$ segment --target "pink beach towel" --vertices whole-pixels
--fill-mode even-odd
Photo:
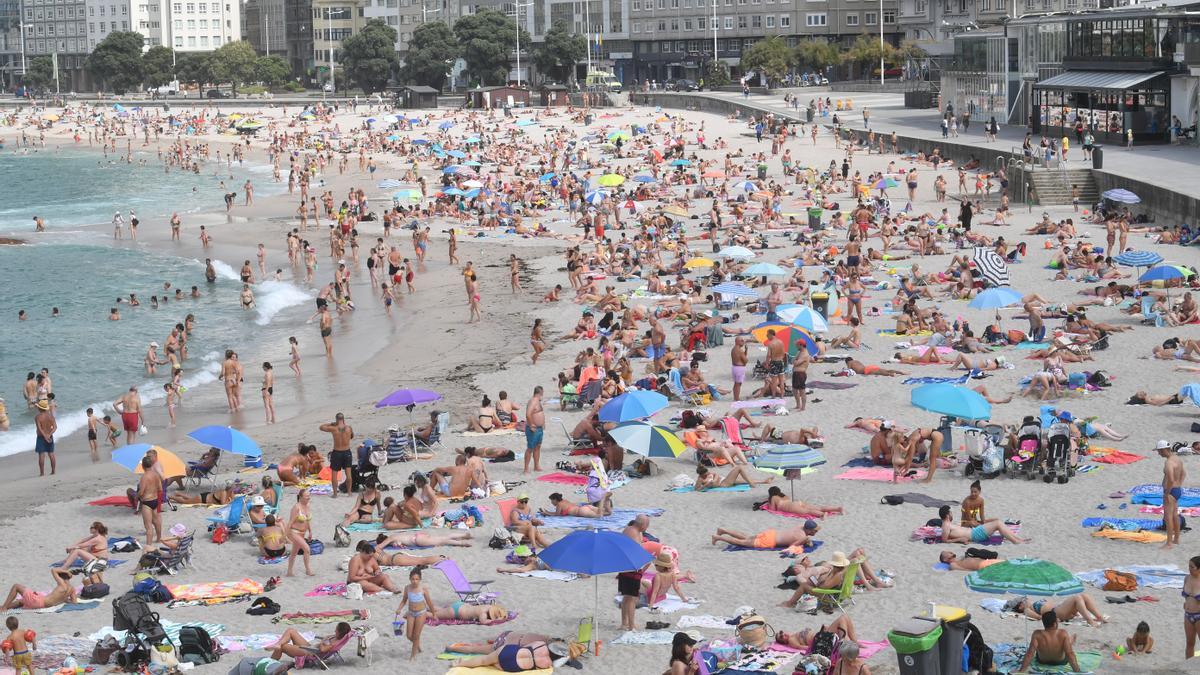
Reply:
[[[472,621],[456,619],[437,619],[431,616],[426,619],[426,626],[449,625],[478,625],[493,626],[503,624],[511,621],[518,617],[518,613],[510,611],[507,616],[498,620],[488,622]]]
[[[588,477],[584,475],[556,472],[543,475],[537,478],[538,481],[558,484],[575,485],[581,486],[586,485],[588,481]]]
[[[887,467],[855,467],[833,477],[842,480],[858,480],[884,482],[892,482],[893,470]],[[925,474],[925,470],[917,470],[917,474],[912,477],[900,477],[897,482],[908,482],[919,478],[923,478]]]
[[[95,506],[116,506],[128,508],[132,508],[127,496],[123,495],[115,495],[93,500],[88,502],[88,505]]]
[[[858,641],[860,658],[866,660],[890,646],[887,641]],[[788,653],[807,653],[807,651],[794,648],[790,646],[777,643],[773,643],[768,649]]]
[[[346,592],[346,583],[336,583],[334,584],[323,584],[306,593],[305,597],[334,596],[343,596]]]

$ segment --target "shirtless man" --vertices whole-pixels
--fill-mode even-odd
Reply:
[[[319,311],[319,323],[320,333],[325,349],[327,356],[332,356],[333,346],[331,338],[332,332],[332,315],[329,310],[328,305],[323,305]]]
[[[939,516],[942,522],[942,541],[946,543],[978,544],[987,543],[992,535],[999,533],[1005,540],[1015,544],[1028,543],[1030,539],[1023,539],[1017,536],[1007,525],[996,519],[969,528],[954,524],[952,518],[952,508],[948,505],[943,505],[939,510]]]
[[[800,349],[793,363],[792,381],[793,393],[796,404],[796,409],[801,411],[805,410],[807,399],[807,369],[811,361],[809,354],[807,349]]]
[[[652,314],[649,318],[649,322],[651,327],[650,335],[651,347],[653,351],[652,356],[654,360],[653,366],[655,374],[666,370],[664,359],[666,354],[666,347],[665,343],[666,337],[665,331],[662,327],[656,316]]]
[[[1027,651],[1018,672],[1028,672],[1035,656],[1042,665],[1055,666],[1069,664],[1073,672],[1080,672],[1081,670],[1073,648],[1074,637],[1058,626],[1059,620],[1056,612],[1048,611],[1041,616],[1044,628],[1033,631]]]
[[[1179,544],[1180,536],[1180,526],[1178,512],[1179,502],[1182,496],[1183,484],[1186,477],[1186,471],[1172,444],[1164,440],[1160,440],[1157,445],[1158,454],[1164,459],[1162,486],[1163,500],[1163,518],[1167,539],[1162,548],[1169,549]]]
[[[467,457],[463,455],[456,455],[454,466],[436,468],[430,475],[431,482],[435,490],[444,497],[457,498],[462,497],[468,494],[473,475],[472,469],[468,466]]]
[[[50,409],[50,402],[46,400],[39,400],[36,405],[37,412],[35,416],[36,438],[35,448],[37,456],[40,476],[44,476],[44,464],[46,456],[50,457],[51,475],[56,474],[56,466],[54,434],[57,430],[57,423]]]
[[[748,359],[747,349],[744,338],[740,336],[735,339],[735,344],[731,351],[731,369],[733,385],[732,392],[734,401],[739,401],[742,387],[745,380],[745,376]]]
[[[141,463],[143,474],[139,479],[137,491],[138,509],[142,519],[146,534],[146,543],[148,547],[161,539],[162,522],[161,521],[160,502],[163,497],[162,490],[162,477],[154,468],[154,459],[148,455],[142,458]]]
[[[334,422],[320,425],[319,430],[331,434],[333,447],[329,455],[329,461],[331,472],[332,498],[336,498],[341,482],[339,478],[342,471],[346,470],[346,477],[345,486],[347,495],[351,492],[351,479],[350,472],[354,462],[351,444],[354,434],[353,428],[345,422],[344,414],[340,412],[336,414]]]
[[[126,433],[125,440],[126,445],[133,443],[142,422],[141,400],[135,385],[124,395],[113,404],[114,409],[121,415],[123,428]]]
[[[894,452],[905,442],[904,436],[895,429],[894,421],[884,419],[880,424],[879,431],[872,435],[869,446],[870,458],[874,464],[882,466],[891,465]]]
[[[1005,558],[981,559],[983,558],[967,557],[959,558],[953,551],[942,551],[939,555],[939,562],[948,566],[951,571],[977,571],[993,564],[1004,562]]]
[[[720,542],[749,548],[762,549],[779,549],[807,545],[811,537],[806,528],[809,520],[803,524],[789,529],[782,530],[770,529],[751,535],[718,527],[716,534],[711,536],[711,543],[716,544]]]
[[[844,358],[845,367],[859,375],[873,375],[884,376],[907,375],[905,371],[883,368],[876,365],[866,365],[859,361],[851,357]]]
[[[764,395],[769,398],[774,397],[783,397],[785,392],[783,378],[786,367],[786,346],[776,335],[775,330],[771,329],[767,333],[768,339],[766,343],[767,351],[767,372]]]
[[[526,407],[526,451],[524,461],[523,473],[528,473],[530,459],[532,458],[535,472],[540,472],[540,452],[544,433],[545,419],[544,409],[542,401],[543,386],[537,385]]]
[[[52,569],[51,573],[55,586],[49,593],[41,593],[21,584],[14,584],[0,610],[5,613],[13,609],[38,610],[76,602],[76,595],[70,572],[59,569]]]

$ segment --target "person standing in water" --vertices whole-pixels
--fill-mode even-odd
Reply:
[[[265,362],[262,364],[263,374],[263,380],[261,390],[264,406],[266,424],[275,424],[275,414],[273,400],[273,387],[274,377],[273,368],[270,362]]]
[[[45,475],[44,465],[46,456],[49,456],[52,476],[56,473],[56,459],[54,454],[55,448],[54,434],[57,430],[57,423],[51,411],[50,401],[43,399],[36,402],[37,413],[35,417],[35,424],[37,433],[35,449],[37,454],[40,477]]]

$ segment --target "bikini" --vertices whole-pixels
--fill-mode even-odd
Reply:
[[[1190,612],[1186,610],[1184,612],[1186,622],[1193,624],[1200,623],[1200,612]],[[1185,599],[1185,603],[1187,599],[1200,601],[1200,593],[1193,595],[1190,594],[1185,590],[1180,593]]]
[[[410,591],[407,594],[409,605],[408,616],[414,619],[421,616],[426,613],[427,609],[423,607],[419,610],[413,609],[413,605],[420,602],[423,606],[425,597],[423,592],[417,592],[415,593]]]
[[[497,666],[504,672],[523,672],[527,669],[519,665],[517,657],[521,650],[528,650],[532,660],[535,654],[534,648],[529,646],[509,645],[505,645],[501,649],[498,655],[498,659]]]

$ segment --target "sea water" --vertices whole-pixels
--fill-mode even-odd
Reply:
[[[192,197],[191,180],[147,167],[127,167],[119,172],[93,168],[98,154],[70,153],[19,156],[0,152],[4,213],[40,214],[58,234],[30,235],[30,227],[10,228],[11,220],[0,219],[0,231],[23,238],[29,244],[0,247],[0,395],[6,401],[12,429],[0,433],[0,457],[33,449],[33,417],[21,395],[27,372],[48,368],[54,385],[60,438],[86,425],[85,408],[94,406],[98,416],[112,413],[111,403],[134,384],[140,392],[156,422],[165,424],[162,386],[170,371],[163,365],[152,379],[142,364],[150,341],[164,345],[172,327],[192,313],[197,321],[184,367],[183,386],[193,389],[215,381],[226,348],[249,352],[264,343],[278,343],[273,359],[286,359],[287,326],[306,318],[313,293],[289,282],[265,281],[255,286],[256,308],[242,311],[239,300],[241,285],[234,269],[223,260],[213,260],[219,277],[215,284],[205,283],[203,262],[154,252],[139,244],[131,248],[110,246],[109,231],[62,232],[64,228],[95,223],[93,215],[133,207],[141,218],[166,215],[189,205],[199,210],[220,202],[220,189],[208,186],[206,197]],[[139,296],[140,308],[116,303],[118,296],[126,300],[131,292]],[[151,308],[150,295],[171,297],[157,309]],[[109,321],[109,311],[117,306],[122,320]],[[200,288],[200,298],[189,298],[192,285]],[[183,288],[185,299],[174,300],[175,288]],[[18,311],[25,310],[28,320],[18,321]]]

